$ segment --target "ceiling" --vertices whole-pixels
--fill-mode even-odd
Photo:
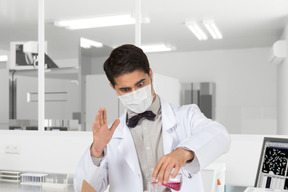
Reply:
[[[256,47],[269,47],[280,38],[288,21],[288,0],[217,0],[213,1],[205,0],[183,0],[179,1],[171,0],[142,0],[142,17],[149,17],[150,23],[142,24],[141,30],[142,44],[165,43],[171,45],[175,48],[174,52],[199,51],[221,49],[236,49]],[[53,58],[71,58],[78,57],[78,52],[79,38],[83,37],[101,42],[108,46],[113,47],[123,44],[136,42],[134,36],[135,26],[131,25],[80,30],[71,31],[61,28],[56,27],[52,24],[55,20],[64,19],[80,18],[121,14],[135,14],[135,4],[134,0],[107,0],[103,1],[97,0],[46,0],[45,5],[45,37],[48,43],[48,54]],[[22,41],[37,40],[37,0],[0,0],[0,50],[9,50],[9,45],[11,41]],[[195,19],[200,22],[204,17],[213,17],[223,36],[223,40],[214,40],[210,38],[206,41],[201,41],[197,40],[184,24],[185,21]]]

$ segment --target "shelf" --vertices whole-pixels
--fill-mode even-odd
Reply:
[[[5,179],[0,179],[0,181],[2,181],[14,183],[19,183],[20,181],[21,180],[17,180]]]
[[[22,172],[9,171],[2,171],[4,170],[0,171],[0,173],[13,174],[20,174]]]
[[[22,176],[18,175],[4,175],[0,174],[0,179],[1,177],[4,178],[2,177],[9,178],[20,178]]]
[[[19,183],[20,181],[20,176],[21,178],[20,173],[22,172],[8,171],[1,170],[0,173],[0,181],[11,182],[15,183]]]

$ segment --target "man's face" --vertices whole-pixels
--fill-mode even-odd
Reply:
[[[136,70],[130,73],[124,74],[114,79],[115,83],[115,87],[114,87],[110,84],[112,88],[114,88],[118,94],[120,96],[134,91],[141,88],[151,84],[152,93],[154,96],[154,91],[152,85],[152,72],[150,68],[149,75],[141,70]]]

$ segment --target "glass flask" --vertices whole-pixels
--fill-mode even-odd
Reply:
[[[168,183],[164,184],[164,183],[161,184],[166,187],[167,187],[176,191],[180,191],[182,184],[182,174],[180,173],[178,173],[175,178],[171,178],[171,174],[169,177]],[[147,191],[150,192],[161,192],[157,190],[158,182],[157,180],[152,182],[147,182]]]

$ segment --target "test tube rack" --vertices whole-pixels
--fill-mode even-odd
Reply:
[[[9,182],[19,183],[20,181],[20,172],[11,171],[7,171],[1,170],[0,173],[0,181]]]
[[[19,184],[25,185],[29,185],[40,186],[45,182],[46,178],[46,176],[49,174],[37,173],[25,173],[21,174],[21,183]]]

